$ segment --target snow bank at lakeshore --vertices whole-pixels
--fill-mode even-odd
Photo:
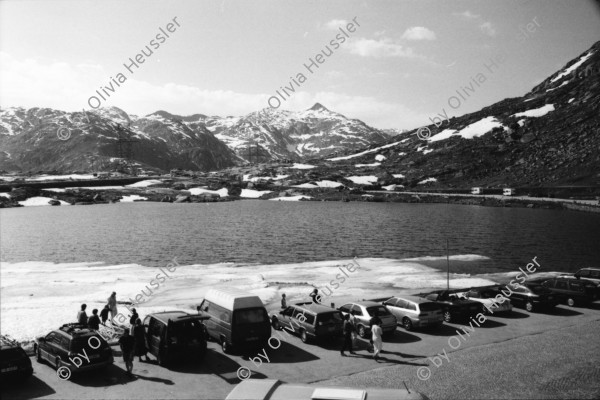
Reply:
[[[31,206],[51,206],[48,202],[55,199],[53,199],[48,197],[44,197],[39,196],[35,197],[32,197],[27,199],[23,201],[19,201],[18,203],[26,207]],[[70,205],[69,203],[61,200],[59,200],[61,204],[61,206],[64,205]]]
[[[289,196],[273,198],[272,198],[268,200],[275,201],[299,201],[303,199],[309,200],[313,197],[303,195],[299,195],[297,196]]]
[[[134,195],[123,196],[120,201],[121,202],[126,202],[143,201],[148,200],[148,198],[137,195],[134,194]]]
[[[265,190],[266,191],[261,191],[250,189],[242,189],[240,196],[240,197],[245,198],[258,198],[262,196],[264,194],[271,193],[271,191]]]
[[[227,188],[223,188],[215,191],[206,189],[207,188],[202,187],[198,187],[196,188],[191,188],[187,190],[192,195],[198,195],[209,194],[218,195],[221,197],[226,197],[228,196],[228,192]]]
[[[357,184],[369,185],[377,182],[378,178],[375,176],[353,176],[345,178]]]
[[[154,185],[161,184],[162,182],[161,180],[151,179],[149,180],[145,180],[141,181],[128,185],[125,186],[128,187],[133,188],[140,187],[146,187]]]
[[[210,264],[176,265],[174,272],[166,272],[171,276],[156,289],[150,283],[161,270],[136,264],[109,265],[99,262],[67,263],[35,262],[10,263],[0,262],[1,285],[0,324],[3,334],[8,334],[19,340],[30,340],[68,322],[74,322],[81,304],[86,302],[89,313],[93,308],[102,309],[111,291],[117,291],[117,302],[127,302],[144,290],[146,301],[135,306],[142,317],[149,313],[170,310],[181,310],[194,313],[206,291],[212,287],[237,287],[259,295],[265,304],[278,303],[282,293],[286,293],[289,303],[307,300],[313,285],[328,293],[326,286],[333,290],[332,297],[325,297],[324,303],[328,304],[336,298],[347,297],[358,300],[403,294],[416,293],[429,288],[444,288],[446,284],[446,272],[431,268],[410,259],[402,260],[379,258],[359,258],[355,261],[361,266],[342,281],[336,277],[340,272],[339,267],[349,263],[351,259],[287,264],[255,265],[227,263]],[[465,274],[450,274],[450,287],[457,288],[493,284],[491,280]],[[471,260],[476,261],[486,258],[476,255],[452,255],[451,260]],[[164,266],[172,262],[174,255],[165,255]],[[120,303],[118,309],[124,313],[128,310]],[[331,281],[339,283],[339,288],[333,289]],[[432,257],[442,259],[446,257]]]

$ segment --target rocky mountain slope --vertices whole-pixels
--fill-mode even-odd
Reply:
[[[348,119],[342,115],[328,110],[319,103],[304,112],[266,109],[240,117],[210,117],[200,114],[181,116],[159,111],[143,117],[132,116],[115,107],[88,112],[69,113],[50,109],[34,109],[13,108],[0,111],[0,170],[25,172],[30,171],[108,171],[119,169],[119,164],[126,164],[124,158],[131,159],[136,167],[166,171],[175,168],[200,171],[216,170],[250,161],[254,163],[282,159],[298,159],[330,155],[338,151],[362,147],[383,140],[389,136],[357,120]]]
[[[134,160],[133,164],[142,169],[167,171],[173,168],[197,170],[213,170],[235,165],[239,160],[231,150],[205,129],[199,128],[191,129],[184,123],[157,113],[144,117],[130,116],[120,109],[114,107],[91,112],[77,112],[71,113],[49,109],[37,109],[9,108],[0,111],[0,170],[13,171],[109,171],[124,168],[126,157]]]
[[[208,117],[199,114],[194,122],[189,117],[183,120],[191,127],[206,128],[243,158],[254,162],[275,159],[286,159],[299,160],[306,158],[323,157],[345,150],[366,147],[364,146],[384,140],[388,137],[383,132],[368,126],[360,120],[346,118],[341,114],[329,110],[321,104],[317,103],[306,111],[296,112],[268,108],[240,117]]]
[[[390,138],[383,144],[372,146],[362,151],[331,158],[326,163],[336,171],[356,171],[358,175],[376,175],[382,177],[403,176],[405,187],[500,187],[521,186],[525,187],[556,186],[600,186],[600,41],[521,97],[506,99],[473,113],[447,120],[443,118],[420,131],[415,129]]]

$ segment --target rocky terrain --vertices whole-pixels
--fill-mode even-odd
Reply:
[[[42,131],[73,119],[78,114],[44,110],[45,122],[40,126],[21,128],[33,110],[14,109],[1,111],[0,167],[6,170],[43,169],[90,171],[92,165],[122,162],[113,153],[120,134],[138,140],[133,157],[140,166],[156,174],[171,168],[180,168],[151,188],[123,188],[104,191],[105,201],[116,200],[127,194],[136,194],[153,201],[206,201],[254,198],[290,197],[316,200],[427,201],[425,197],[418,198],[390,192],[406,190],[468,193],[471,187],[482,187],[487,194],[500,194],[503,187],[515,188],[518,194],[540,197],[595,199],[600,193],[600,48],[599,42],[522,97],[506,99],[476,112],[438,122],[424,130],[379,132],[356,120],[350,120],[319,105],[300,113],[272,110],[264,110],[241,117],[175,116],[162,111],[141,118],[130,116],[118,109],[103,110],[102,116],[92,115],[87,125],[75,122],[70,140],[62,141]],[[69,191],[52,194],[70,203],[96,196],[99,192]],[[258,143],[259,157],[250,164],[243,158],[249,143]],[[4,206],[17,204],[15,198],[5,194],[0,200]],[[494,203],[495,200],[447,199],[454,202]],[[0,192],[17,188],[17,184],[0,182]],[[116,123],[130,127],[125,133],[115,130]],[[369,143],[357,150],[351,145],[358,142]],[[60,188],[83,186],[68,182]],[[368,193],[369,190],[383,190],[389,193]],[[49,189],[28,185],[30,190]],[[445,201],[436,196],[429,201]]]

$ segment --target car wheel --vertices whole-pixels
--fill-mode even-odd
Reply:
[[[444,316],[444,321],[448,323],[451,322],[452,318],[451,312],[449,310],[445,310],[444,313],[443,318]]]
[[[525,305],[525,309],[530,312],[533,310],[533,304],[531,302],[527,302]]]
[[[221,341],[221,346],[223,353],[227,354],[228,353],[230,352],[230,347],[225,338],[222,338]]]
[[[277,318],[274,318],[272,321],[272,327],[276,330],[282,330],[282,327],[280,323]]]
[[[55,369],[58,370],[61,366],[61,362],[60,358],[56,358],[55,361]]]
[[[302,329],[300,332],[301,339],[303,343],[307,343],[309,340],[308,336],[306,332],[306,330]]]
[[[363,325],[359,325],[358,328],[358,334],[361,338],[365,338],[366,334],[366,331],[364,326]]]
[[[402,321],[403,326],[407,332],[412,330],[412,322],[409,318],[405,317]]]
[[[574,299],[569,297],[567,300],[567,305],[571,307],[575,306],[575,301]]]

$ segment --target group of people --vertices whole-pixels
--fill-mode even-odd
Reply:
[[[376,361],[383,349],[383,331],[381,327],[382,322],[380,318],[376,317],[373,317],[370,322],[371,338],[370,343],[373,347],[373,356]],[[343,333],[344,338],[342,348],[340,352],[342,356],[346,356],[345,350],[349,350],[350,354],[356,354],[353,350],[353,340],[356,334],[356,329],[350,318],[350,314],[344,314]]]
[[[382,351],[383,343],[383,331],[381,327],[382,322],[379,317],[373,317],[370,321],[371,334],[372,336],[370,342],[373,348],[373,356],[376,361]],[[344,314],[343,333],[344,338],[342,348],[340,352],[342,356],[346,356],[345,351],[349,350],[350,354],[355,354],[353,350],[353,340],[356,334],[356,329],[350,318],[350,314]],[[309,296],[315,304],[321,304],[318,300],[319,295],[318,293],[318,289],[315,288],[310,294]],[[281,308],[283,309],[287,308],[287,300],[285,292],[281,296]]]
[[[150,361],[147,354],[148,350],[146,344],[145,329],[139,316],[135,308],[131,308],[132,314],[130,318],[130,329],[125,329],[118,342],[122,352],[128,375],[132,376],[133,363],[134,357],[138,355],[140,363],[142,361],[142,356],[145,356],[145,362]],[[109,297],[105,306],[98,317],[98,309],[93,309],[90,318],[86,314],[87,304],[82,304],[80,310],[77,314],[77,323],[86,326],[90,329],[98,331],[101,324],[105,326],[110,312],[111,316],[111,325],[115,326],[114,318],[117,314],[117,309],[116,292],[113,292]]]

